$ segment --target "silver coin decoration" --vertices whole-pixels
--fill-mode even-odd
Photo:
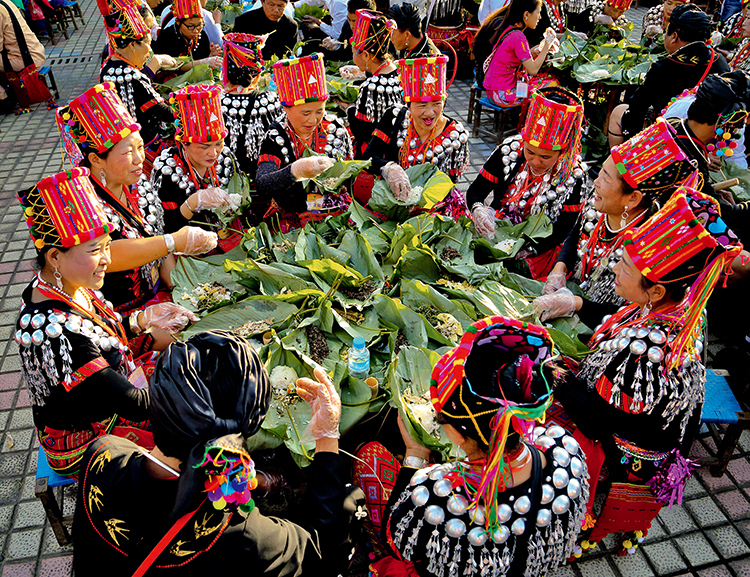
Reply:
[[[569,474],[565,469],[559,468],[553,472],[552,478],[553,484],[556,488],[561,489],[567,486],[569,479]]]
[[[487,541],[488,537],[486,532],[483,527],[474,527],[468,532],[467,538],[470,544],[475,547],[480,547],[484,545]]]
[[[576,477],[580,477],[583,473],[583,464],[581,460],[577,457],[571,457],[570,467],[571,473]]]
[[[498,507],[497,512],[498,519],[501,523],[505,523],[510,519],[512,515],[512,511],[511,507],[504,503]]]
[[[511,532],[515,535],[522,535],[525,530],[525,520],[522,518],[517,518],[513,523],[511,527]]]
[[[501,544],[506,542],[510,535],[510,530],[506,526],[502,525],[496,529],[492,534],[492,539],[496,544]]]
[[[458,516],[463,515],[467,511],[469,506],[469,502],[467,498],[462,495],[452,495],[448,500],[446,507],[450,513]]]
[[[549,504],[554,499],[555,493],[553,487],[546,483],[542,485],[542,493],[541,504]]]
[[[570,455],[577,455],[579,451],[580,447],[578,443],[572,436],[567,435],[563,437],[562,442],[565,449]]]
[[[429,475],[429,469],[421,469],[414,473],[410,481],[410,485],[413,486],[424,483],[428,479]]]
[[[520,515],[525,515],[529,511],[531,507],[531,501],[527,496],[523,496],[516,500],[513,506],[514,511]]]
[[[484,526],[485,522],[485,512],[483,504],[473,508],[469,511],[469,515],[472,520],[474,524]]]
[[[544,450],[546,450],[556,445],[555,440],[548,436],[544,435],[539,437],[536,441],[536,445]]]
[[[554,438],[559,438],[565,435],[565,430],[561,427],[557,425],[553,425],[548,428],[546,432],[547,436]]]
[[[445,519],[445,512],[440,506],[436,505],[431,505],[426,508],[424,516],[425,520],[432,525],[437,526],[443,523]]]
[[[427,503],[429,499],[430,495],[429,489],[421,484],[420,486],[416,487],[412,492],[411,500],[415,506],[420,507]]]
[[[433,492],[436,496],[441,497],[445,497],[449,495],[452,491],[452,482],[448,479],[443,478],[435,482],[433,486]]]
[[[446,524],[446,532],[450,537],[458,539],[466,533],[466,525],[460,518],[454,518],[449,520]]]
[[[552,517],[552,512],[548,509],[543,508],[538,511],[537,516],[536,524],[540,527],[547,527],[551,523]]]
[[[560,495],[556,497],[552,504],[552,510],[556,515],[561,515],[568,511],[570,507],[570,499],[565,495]]]
[[[581,482],[577,479],[570,479],[567,489],[568,496],[572,499],[577,499],[581,494]]]
[[[447,468],[443,466],[439,466],[429,472],[429,478],[434,481],[442,479],[447,473]]]
[[[567,467],[570,461],[570,453],[562,447],[557,446],[553,450],[553,458],[556,464],[561,467]]]

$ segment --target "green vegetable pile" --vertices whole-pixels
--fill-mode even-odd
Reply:
[[[462,217],[457,221],[422,212],[445,184],[442,173],[422,170],[411,175],[413,186],[424,186],[422,199],[409,215],[386,187],[380,193],[380,208],[391,211],[395,220],[384,221],[354,201],[347,212],[284,234],[274,232],[264,223],[247,231],[240,246],[228,254],[206,258],[181,257],[173,274],[175,301],[190,307],[189,297],[199,285],[222,286],[231,291],[232,299],[207,301],[208,308],[196,311],[202,318],[182,334],[183,339],[207,329],[240,330],[253,340],[269,372],[279,364],[293,369],[298,377],[312,376],[317,362],[331,375],[343,402],[341,429],[343,435],[362,418],[389,403],[398,409],[414,436],[427,446],[448,454],[450,442],[436,429],[429,435],[416,413],[424,419],[431,370],[438,357],[455,345],[457,324],[464,330],[473,322],[488,315],[502,315],[537,323],[531,302],[541,291],[541,284],[508,272],[502,263],[527,242],[549,235],[552,227],[545,216],[514,227],[499,226],[494,241],[479,240],[469,219]],[[291,390],[276,392],[260,432],[248,441],[252,450],[286,445],[300,467],[309,464],[315,444],[302,435],[310,419],[310,407]],[[556,320],[548,326],[560,352],[577,357],[588,352],[576,336],[590,332],[574,318]],[[374,394],[366,383],[349,375],[346,356],[355,336],[364,337],[371,355],[371,374],[381,385]],[[493,248],[504,243],[512,246],[508,251]],[[491,255],[488,265],[476,260]]]

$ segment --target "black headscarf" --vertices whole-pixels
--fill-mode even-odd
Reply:
[[[681,40],[688,43],[698,41],[706,42],[710,37],[712,30],[712,25],[711,18],[699,8],[693,4],[688,3],[677,6],[673,11],[669,19],[667,34],[671,34],[676,32]]]
[[[173,517],[178,517],[191,506],[195,506],[194,499],[201,494],[196,490],[200,481],[194,467],[203,458],[206,445],[215,443],[220,437],[231,436],[238,442],[257,432],[267,412],[271,397],[270,379],[265,368],[247,340],[226,331],[208,331],[195,335],[185,342],[173,343],[159,358],[150,384],[150,411],[155,443],[165,455],[183,460],[182,471]]]
[[[698,88],[695,98],[688,111],[688,118],[696,122],[708,124],[715,124],[720,116],[725,116],[737,111],[746,110],[748,105],[750,84],[747,73],[738,70],[720,76],[715,74],[707,76]]]

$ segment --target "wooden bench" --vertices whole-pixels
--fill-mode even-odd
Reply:
[[[705,398],[701,418],[701,423],[706,425],[716,444],[716,456],[698,459],[700,464],[709,466],[711,474],[716,477],[722,476],[725,472],[743,430],[750,428],[750,413],[738,401],[727,380],[728,371],[713,369],[707,369],[706,374],[707,378],[706,383]],[[723,431],[718,425],[726,425]]]
[[[72,515],[65,517],[63,513],[64,487],[74,484],[75,480],[69,477],[60,476],[51,469],[44,452],[40,446],[38,452],[38,461],[36,475],[35,495],[41,501],[52,529],[60,546],[70,544],[72,540],[68,527],[72,524]]]

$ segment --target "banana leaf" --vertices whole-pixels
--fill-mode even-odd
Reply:
[[[369,276],[378,281],[383,281],[385,277],[369,241],[362,235],[350,230],[345,233],[341,242],[339,249],[350,257],[349,265],[363,276]]]
[[[734,186],[729,189],[735,198],[737,202],[744,202],[750,200],[750,170],[741,168],[737,163],[724,160],[720,172],[713,172],[710,174],[712,181],[719,182],[735,178],[739,178],[739,185]]]
[[[214,75],[214,71],[210,66],[203,64],[196,64],[191,69],[184,73],[164,82],[161,86],[169,88],[166,92],[174,91],[189,85],[206,84],[217,84],[217,79]]]
[[[330,168],[315,178],[311,179],[317,186],[319,190],[325,191],[331,193],[340,194],[342,186],[346,185],[348,191],[351,191],[351,183],[360,173],[371,165],[372,160],[361,161],[353,160],[351,161],[338,161]]]
[[[329,11],[325,8],[308,4],[301,4],[294,9],[294,18],[301,21],[306,16],[311,16],[321,20],[329,15]]]
[[[394,333],[401,331],[410,345],[427,347],[430,340],[443,346],[452,346],[452,342],[440,333],[420,314],[412,310],[400,301],[381,294],[376,296],[373,307],[380,317],[382,323],[387,327],[392,328]]]
[[[433,164],[419,164],[405,170],[412,187],[422,187],[421,197],[415,204],[408,204],[395,198],[386,179],[378,180],[374,185],[371,198],[368,205],[372,210],[382,213],[390,220],[399,221],[406,221],[414,209],[428,210],[447,196],[454,187],[454,183],[447,174],[440,172]]]
[[[227,194],[236,194],[240,196],[240,203],[237,209],[229,211],[219,208],[212,210],[222,224],[228,225],[238,217],[250,204],[251,189],[250,180],[245,174],[240,171],[235,161],[234,172],[226,187]]]
[[[253,291],[259,291],[260,294],[273,295],[285,292],[293,292],[306,289],[319,290],[312,280],[312,277],[305,268],[277,263],[273,265],[268,265],[249,259],[244,261],[237,261],[227,260],[224,264],[225,270],[230,273],[238,283]]]
[[[351,83],[340,80],[333,79],[328,77],[327,82],[328,88],[331,98],[340,100],[347,103],[355,103],[359,94],[359,88]]]
[[[412,438],[427,448],[441,452],[446,458],[450,458],[450,451],[453,446],[441,426],[437,436],[430,435],[414,416],[413,412],[403,399],[404,394],[408,388],[413,395],[418,397],[425,394],[429,391],[432,369],[441,356],[434,351],[420,347],[406,346],[401,348],[395,360],[390,364],[387,382],[387,388],[390,393],[389,404],[398,410]]]
[[[296,229],[286,233],[272,232],[264,221],[256,227],[252,227],[244,233],[241,245],[249,258],[268,263],[272,262],[292,264],[296,263],[295,244],[302,229]]]
[[[350,257],[347,253],[343,251],[330,246],[318,235],[316,231],[311,225],[307,225],[300,233],[294,249],[295,262],[323,259],[329,259],[341,265],[348,265]]]
[[[174,284],[173,295],[176,303],[194,312],[199,311],[187,297],[200,284],[209,284],[217,282],[232,292],[232,301],[226,301],[226,305],[230,304],[245,294],[245,288],[235,281],[224,269],[223,263],[227,258],[234,259],[240,259],[246,256],[244,252],[239,246],[228,253],[206,257],[181,256],[177,261],[175,268],[171,272],[171,279]]]
[[[529,242],[548,237],[552,232],[552,223],[545,213],[531,216],[524,221],[516,225],[512,225],[508,220],[496,220],[495,237],[490,241],[480,236],[475,240],[473,245],[476,250],[486,254],[493,259],[498,260],[514,257],[522,247]]]
[[[231,331],[240,327],[250,321],[265,321],[273,318],[273,327],[295,314],[298,310],[297,306],[272,297],[252,296],[233,304],[228,305],[207,314],[203,318],[186,329],[182,334],[182,338],[186,339],[198,333],[209,330],[227,330]]]
[[[447,313],[453,316],[466,328],[478,319],[474,308],[467,301],[458,299],[452,300],[448,298],[429,285],[415,279],[405,279],[400,284],[400,298],[403,303],[410,308],[415,309],[422,307],[430,307],[442,313]]]

